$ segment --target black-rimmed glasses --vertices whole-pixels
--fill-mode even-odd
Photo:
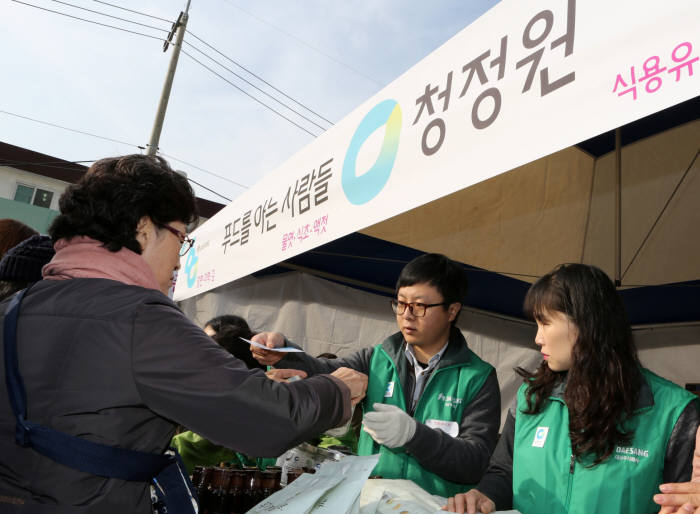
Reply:
[[[186,234],[178,230],[173,227],[165,224],[161,226],[169,231],[179,238],[182,245],[179,252],[179,256],[183,256],[187,254],[194,244],[195,240],[191,238]]]
[[[415,303],[407,303],[396,299],[392,299],[391,302],[392,309],[396,315],[403,315],[408,307],[410,314],[416,317],[424,317],[428,308],[443,305],[448,305],[448,302],[444,302],[431,304]]]

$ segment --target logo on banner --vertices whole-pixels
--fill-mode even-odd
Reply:
[[[353,135],[344,160],[341,180],[343,191],[350,202],[356,205],[362,205],[373,199],[385,186],[391,174],[397,154],[401,129],[402,113],[400,106],[395,100],[384,100],[374,107],[363,119]],[[357,156],[363,144],[374,132],[382,126],[386,126],[384,137],[379,155],[370,169],[358,176],[356,168]]]
[[[192,288],[195,284],[197,276],[197,264],[199,259],[196,254],[196,250],[194,245],[187,254],[187,257],[185,261],[184,272],[185,270],[187,284],[188,288]]]

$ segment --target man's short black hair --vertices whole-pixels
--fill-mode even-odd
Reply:
[[[466,272],[460,264],[441,254],[429,253],[418,257],[409,262],[402,270],[396,285],[397,295],[400,288],[421,283],[427,283],[435,287],[442,296],[444,301],[448,304],[457,302],[462,303],[466,295],[468,281]]]

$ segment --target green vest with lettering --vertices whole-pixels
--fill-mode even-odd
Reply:
[[[602,463],[592,468],[593,457],[585,456],[581,461],[572,459],[569,425],[568,409],[561,397],[551,396],[540,413],[530,415],[522,412],[527,406],[526,395],[527,383],[521,386],[518,393],[513,452],[513,507],[524,514],[557,513],[583,514],[656,513],[660,509],[652,500],[663,480],[664,461],[668,442],[678,418],[690,402],[697,399],[694,395],[643,368],[643,376],[649,386],[642,388],[635,416],[625,423],[625,428],[635,430],[634,438],[628,446],[616,446],[612,455]]]
[[[419,422],[424,423],[428,420],[437,420],[457,423],[455,428],[458,432],[464,408],[476,396],[493,368],[468,349],[464,340],[460,338],[468,357],[459,362],[446,362],[444,354],[440,362],[429,378],[416,407],[413,417]],[[413,456],[405,451],[403,447],[391,448],[377,444],[363,428],[360,434],[358,449],[358,455],[370,455],[379,453],[381,457],[372,474],[388,479],[410,479],[430,493],[446,497],[471,489],[475,484],[460,484],[443,479],[436,474],[424,469]],[[381,403],[395,405],[406,411],[405,396],[396,365],[387,350],[391,351],[399,358],[406,359],[402,351],[397,350],[395,344],[402,344],[399,332],[374,349],[370,362],[368,390],[364,403],[364,412],[370,412],[374,403]]]

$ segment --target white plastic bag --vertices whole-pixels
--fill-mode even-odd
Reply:
[[[248,512],[251,514],[274,513],[305,514],[309,513],[320,514],[350,514],[359,512],[358,500],[362,489],[369,476],[379,459],[379,455],[358,457],[349,455],[337,462],[323,462],[316,474],[303,474],[292,483],[269,497]]]

